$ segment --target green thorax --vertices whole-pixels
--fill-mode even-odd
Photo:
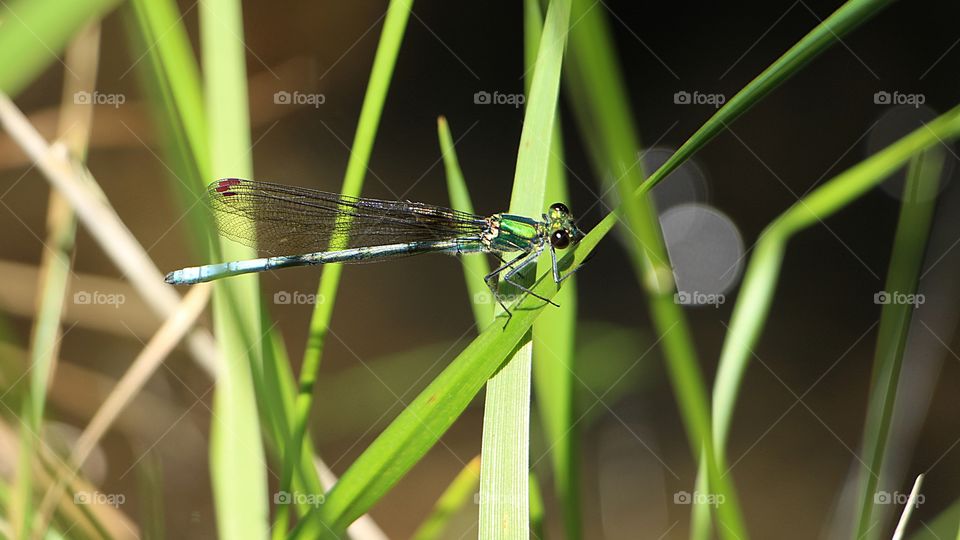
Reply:
[[[505,214],[501,214],[493,217],[499,221],[495,238],[491,238],[493,246],[505,251],[520,250],[528,250],[535,245],[540,243],[542,239],[543,224],[527,217]]]

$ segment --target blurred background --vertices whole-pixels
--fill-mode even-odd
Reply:
[[[744,266],[762,229],[806,192],[959,102],[960,4],[925,0],[893,4],[824,53],[653,190],[680,288],[717,301],[687,308],[703,369],[711,382]],[[747,522],[756,537],[831,538],[843,530],[844,495],[859,446],[880,309],[873,296],[883,288],[902,186],[895,176],[833,217],[791,240],[771,313],[742,388],[728,453]],[[648,318],[646,303],[621,244],[611,234],[578,277],[580,321],[589,342],[578,342],[584,507],[587,538],[685,537],[690,506],[677,495],[693,491],[696,469]],[[367,196],[449,204],[436,132],[437,116],[446,116],[478,214],[500,212],[508,206],[524,109],[505,97],[523,93],[522,6],[516,3],[423,2],[414,6],[388,97],[363,193]],[[431,256],[346,268],[326,348],[312,429],[320,454],[338,475],[476,333],[461,270],[453,258]],[[244,2],[256,179],[339,191],[385,10],[386,2]],[[608,12],[644,145],[642,159],[648,171],[659,165],[725,101],[839,5],[835,2],[676,5],[609,1],[594,6]],[[951,145],[920,287],[926,301],[916,310],[905,360],[900,412],[894,432],[894,469],[883,490],[907,494],[917,473],[928,472],[914,529],[957,500],[955,477],[960,471],[960,424],[955,397],[960,389],[960,340],[956,337],[960,228],[956,148]],[[136,487],[144,469],[161,478],[164,526],[171,537],[205,538],[216,535],[208,467],[211,381],[178,349],[107,436],[84,471],[107,491],[128,494],[123,510],[135,518],[142,510]],[[168,175],[121,20],[115,12],[104,20],[98,90],[124,99],[95,106],[89,165],[112,204],[162,270],[198,264],[187,248],[193,236],[169,186]],[[81,226],[69,301],[49,414],[57,437],[70,441],[160,324]],[[23,362],[32,320],[50,185],[4,132],[0,135],[0,318],[6,330],[3,361]],[[480,451],[482,401],[478,398],[432,451],[371,513],[390,537],[408,538],[454,475]],[[302,357],[319,270],[307,268],[268,273],[261,278],[267,301],[293,359]],[[616,204],[594,176],[567,106],[561,108],[572,209],[586,231]],[[54,136],[63,68],[57,63],[15,100],[47,137]],[[551,473],[535,427],[532,463],[548,487]],[[475,506],[458,518],[450,537],[474,536]],[[194,43],[197,39],[197,3],[179,2]],[[548,499],[547,536],[559,537],[561,517]],[[112,305],[84,303],[83,292],[123,295]]]

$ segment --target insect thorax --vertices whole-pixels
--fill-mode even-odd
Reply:
[[[486,226],[481,236],[481,243],[487,250],[500,252],[519,251],[529,251],[542,242],[544,232],[542,223],[516,216],[500,214],[496,214],[486,218]]]
[[[494,241],[499,237],[502,214],[495,214],[485,219],[486,225],[481,235],[481,244],[488,250],[494,251]]]

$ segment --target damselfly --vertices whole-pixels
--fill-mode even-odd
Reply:
[[[177,285],[198,283],[242,274],[289,267],[335,263],[371,262],[424,253],[470,254],[487,253],[495,255],[502,264],[484,278],[496,299],[503,305],[497,286],[498,276],[521,291],[540,297],[514,279],[524,269],[535,262],[546,248],[550,251],[554,281],[559,283],[574,271],[561,275],[556,252],[578,242],[583,237],[566,205],[557,202],[538,220],[523,216],[500,213],[486,217],[422,203],[358,198],[292,186],[230,178],[213,182],[208,186],[204,199],[213,212],[219,233],[223,236],[268,253],[269,257],[184,268],[167,274],[165,281]]]

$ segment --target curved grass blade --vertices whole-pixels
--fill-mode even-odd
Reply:
[[[714,413],[718,447],[722,447],[729,430],[737,393],[751,355],[769,312],[787,241],[796,233],[823,220],[876,185],[915,155],[960,135],[960,107],[957,107],[837,176],[795,204],[764,230],[750,259],[722,349],[714,394]],[[725,460],[720,453],[721,464]]]
[[[329,493],[323,506],[311,512],[298,526],[296,533],[298,537],[310,538],[334,534],[369,509],[418,462],[458,417],[509,355],[516,351],[516,346],[527,333],[544,306],[542,301],[530,295],[518,301],[514,314],[504,326],[493,324],[472,341],[404,410],[377,438],[350,467]],[[587,235],[572,252],[561,259],[560,267],[571,268],[581,264],[613,226],[617,218],[611,213]],[[551,276],[541,276],[533,287],[534,293],[551,299],[558,291]]]
[[[667,161],[644,182],[643,189],[648,190],[668,175],[729,125],[777,87],[802,69],[809,62],[889,4],[891,0],[849,0],[807,34],[735,95],[692,135]],[[719,376],[715,382],[713,403],[714,413],[712,430],[717,452],[722,458],[726,429],[721,424],[726,420],[717,418],[717,394],[722,393],[736,393],[736,389],[721,389]],[[705,539],[709,534],[709,506],[694,504],[691,538]],[[701,472],[697,482],[697,489],[706,493],[705,463],[701,463]]]
[[[352,465],[329,494],[325,506],[312,511],[296,530],[299,535],[307,537],[324,534],[323,518],[332,523],[347,523],[368,509],[405,474],[430,448],[449,427],[517,344],[545,307],[543,302],[530,295],[518,302],[513,316],[502,329],[494,324],[482,332],[381,434]],[[576,267],[586,259],[622,216],[621,209],[617,208],[602,219],[573,250],[558,262],[563,268]],[[552,299],[558,291],[550,276],[541,275],[532,288],[535,294]],[[658,181],[666,176],[666,171],[659,169],[632,193],[634,197],[645,195]],[[686,156],[690,156],[706,142],[702,137],[688,146]],[[755,84],[773,86],[787,77],[769,78]],[[751,98],[740,106],[751,105],[767,92],[754,92]]]
[[[731,481],[720,474],[714,456],[707,389],[682,307],[675,302],[672,270],[655,209],[650,199],[640,195],[652,188],[656,181],[644,182],[639,138],[634,127],[625,84],[616,60],[611,33],[602,11],[584,0],[575,2],[574,19],[579,22],[571,31],[569,82],[574,112],[584,135],[597,176],[604,179],[604,191],[616,191],[621,202],[619,209],[628,249],[637,279],[648,294],[652,319],[667,361],[668,372],[676,395],[692,451],[696,455],[703,454],[715,484],[715,492],[727,502],[717,508],[724,526],[718,529],[723,537],[746,538],[746,532]],[[704,143],[705,139],[689,143],[691,148]]]
[[[735,95],[706,122],[653,174],[644,182],[651,187],[672,172],[715,136],[778,86],[797,73],[810,61],[836,43],[844,36],[888,5],[893,0],[848,0],[829,17],[820,23]]]
[[[319,536],[324,529],[319,519],[323,513],[331,524],[345,524],[369,509],[387,491],[426,453],[466,407],[485,382],[515,348],[545,307],[543,302],[528,295],[518,302],[513,316],[502,329],[495,324],[485,330],[464,349],[363,453],[351,466],[329,494],[325,505],[309,514],[297,532],[304,537]],[[862,176],[864,171],[880,168],[888,172],[900,166],[913,154],[937,143],[960,135],[960,109],[945,115],[827,184],[809,196],[803,206],[794,207],[782,233],[809,225],[837,210],[843,202],[860,194],[876,183],[876,179]],[[618,218],[615,210],[590,231],[571,253],[559,261],[562,267],[575,267],[583,262],[612,229]],[[739,298],[749,298],[751,302],[738,302],[736,310],[749,312],[752,321],[758,323],[766,316],[768,305],[764,306],[769,291],[756,291],[756,278],[749,278]],[[558,293],[550,275],[541,275],[531,290],[551,300]],[[768,268],[770,260],[763,265],[752,261],[748,276]],[[737,328],[738,336],[746,329]]]
[[[0,12],[0,61],[0,92],[15,96],[38,77],[49,65],[58,60],[58,56],[73,36],[87,23],[101,19],[118,4],[119,0],[89,0],[65,2],[58,0],[17,0],[3,3]]]

